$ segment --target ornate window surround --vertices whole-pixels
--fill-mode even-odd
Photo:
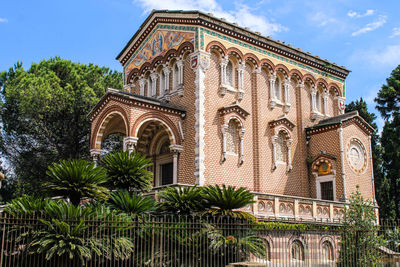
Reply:
[[[288,172],[292,170],[291,155],[291,146],[293,142],[293,140],[291,136],[291,132],[295,126],[295,124],[288,119],[284,114],[283,116],[277,119],[270,122],[269,123],[269,127],[271,128],[272,132],[271,136],[271,140],[273,148],[273,169],[276,169],[278,164],[284,164],[287,166],[287,170]],[[277,160],[277,143],[279,136],[282,132],[283,132],[286,137],[287,155],[287,162],[282,162]]]
[[[245,62],[240,61],[236,63],[227,56],[221,56],[220,67],[221,82],[220,89],[220,95],[223,96],[228,92],[232,93],[237,94],[237,99],[239,100],[243,99],[244,93],[244,78]],[[228,64],[232,65],[232,70],[231,76],[232,82],[228,82],[228,70],[227,68]],[[237,84],[235,84],[235,75],[237,71]]]
[[[290,101],[290,78],[286,75],[285,74],[283,79],[279,76],[277,72],[271,72],[269,79],[270,96],[270,100],[269,105],[272,110],[276,107],[283,107],[285,114],[289,112],[291,106]],[[277,79],[280,89],[276,88],[277,84]],[[284,90],[282,96],[282,83],[283,85]],[[279,91],[279,95],[277,95],[277,91]]]
[[[221,118],[221,124],[222,141],[223,139],[222,146],[222,162],[226,161],[227,155],[232,154],[227,151],[227,147],[226,140],[227,135],[226,133],[230,123],[232,119],[237,123],[237,127],[239,140],[238,149],[238,155],[239,165],[242,165],[244,162],[244,146],[243,142],[245,130],[243,121],[249,114],[247,111],[240,107],[238,103],[225,107],[219,108],[219,114]]]

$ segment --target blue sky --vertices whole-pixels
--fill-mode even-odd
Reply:
[[[327,1],[319,0],[307,0],[299,1],[289,0],[231,1],[209,0],[104,0],[34,1],[0,0],[0,71],[8,69],[17,61],[22,61],[26,69],[31,63],[56,56],[83,63],[93,63],[121,71],[122,68],[115,57],[129,40],[152,9],[198,9],[239,24],[292,45],[346,67],[352,71],[347,79],[347,103],[362,96],[368,102],[370,111],[375,111],[373,99],[390,72],[400,63],[400,1],[346,0]],[[378,123],[381,127],[383,122],[379,119]]]

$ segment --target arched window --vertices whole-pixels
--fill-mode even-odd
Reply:
[[[304,261],[305,256],[304,255],[304,248],[301,242],[297,240],[294,240],[292,244],[291,254],[292,260],[297,261]]]
[[[179,70],[178,65],[176,62],[173,69],[173,79],[174,91],[177,87],[178,89],[179,81]]]
[[[322,112],[322,99],[321,92],[318,90],[316,94],[316,108],[318,112]]]
[[[334,261],[334,250],[332,244],[328,241],[324,241],[322,244],[321,248],[322,250],[322,256],[324,261]]]
[[[234,85],[234,69],[233,65],[231,61],[229,61],[226,67],[226,81],[229,86],[233,87]]]
[[[275,95],[276,99],[281,100],[281,82],[279,77],[277,77],[275,81],[274,87],[275,91]]]
[[[278,135],[276,142],[277,147],[276,152],[276,161],[278,162],[282,162],[286,163],[287,161],[287,154],[288,150],[287,145],[287,138],[285,133],[281,131]]]
[[[237,123],[233,120],[231,120],[228,125],[226,139],[226,151],[229,153],[237,154],[238,152],[238,130]]]

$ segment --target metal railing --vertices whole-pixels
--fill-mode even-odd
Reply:
[[[178,266],[214,267],[237,266],[400,266],[400,228],[395,224],[386,223],[368,230],[364,229],[350,229],[335,225],[309,224],[296,224],[268,221],[250,221],[228,217],[208,216],[174,216],[170,215],[158,216],[154,215],[137,217],[123,216],[110,216],[100,219],[96,217],[60,220],[44,217],[40,214],[20,217],[15,217],[0,213],[0,266],[35,266],[39,267],[56,266]]]

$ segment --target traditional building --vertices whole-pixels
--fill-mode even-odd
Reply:
[[[304,220],[325,220],[333,222],[342,217],[345,202],[358,184],[364,197],[375,201],[371,149],[371,134],[373,130],[356,112],[344,113],[345,83],[349,70],[284,43],[214,17],[197,11],[153,11],[117,57],[123,67],[124,81],[124,90],[109,89],[89,115],[92,122],[91,131],[91,154],[95,160],[100,156],[103,142],[111,134],[124,134],[124,149],[139,152],[153,159],[154,164],[155,190],[172,185],[198,185],[223,184],[247,187],[257,195],[257,202],[247,209],[259,216],[270,217],[300,218]]]

